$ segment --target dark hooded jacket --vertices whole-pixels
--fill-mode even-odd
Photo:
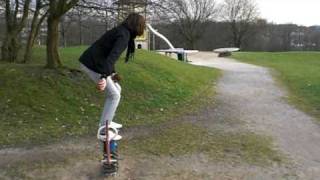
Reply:
[[[108,76],[115,72],[115,64],[118,59],[122,53],[127,47],[129,42],[130,36],[130,30],[126,26],[122,24],[122,25],[116,27],[108,31],[100,38],[89,47],[81,56],[79,60],[80,62],[93,71],[100,74],[104,77]]]

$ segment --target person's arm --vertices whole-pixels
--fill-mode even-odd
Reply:
[[[114,65],[116,61],[120,56],[121,54],[126,48],[128,46],[129,36],[127,35],[123,32],[119,32],[116,36],[116,40],[111,51],[110,51],[105,63],[103,65],[103,73],[101,77],[101,78],[105,78],[115,72],[114,67]]]

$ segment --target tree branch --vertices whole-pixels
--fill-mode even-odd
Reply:
[[[19,32],[22,30],[26,23],[27,17],[28,19],[29,7],[31,0],[25,0],[25,3],[23,8],[23,12],[22,19],[21,19],[17,28]]]

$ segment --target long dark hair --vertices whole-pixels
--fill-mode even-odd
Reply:
[[[145,18],[137,13],[132,13],[128,15],[128,17],[121,23],[129,29],[130,33],[130,37],[127,49],[125,60],[126,63],[127,61],[128,63],[129,59],[133,59],[135,50],[135,41],[134,41],[137,36],[139,36],[143,35],[146,24],[145,23]]]

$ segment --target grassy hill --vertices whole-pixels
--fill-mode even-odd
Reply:
[[[35,50],[32,63],[25,65],[1,63],[0,68],[0,114],[0,147],[17,145],[40,144],[58,140],[62,138],[83,136],[95,134],[104,100],[104,94],[96,91],[95,86],[82,72],[77,71],[79,64],[77,60],[86,47],[61,48],[61,55],[63,62],[68,68],[56,70],[44,69],[45,57],[45,49],[39,47]],[[134,61],[125,65],[123,57],[119,61],[116,68],[123,78],[121,83],[123,96],[116,117],[116,121],[122,123],[127,127],[159,123],[171,119],[180,114],[197,108],[212,92],[213,84],[219,74],[217,70],[201,67],[197,67],[168,58],[157,54],[144,51],[137,51]]]
[[[276,53],[255,53],[236,53],[232,56],[235,58],[245,62],[268,67],[272,68],[276,71],[275,75],[288,89],[290,93],[289,100],[300,108],[319,118],[320,119],[320,52],[298,52]]]

